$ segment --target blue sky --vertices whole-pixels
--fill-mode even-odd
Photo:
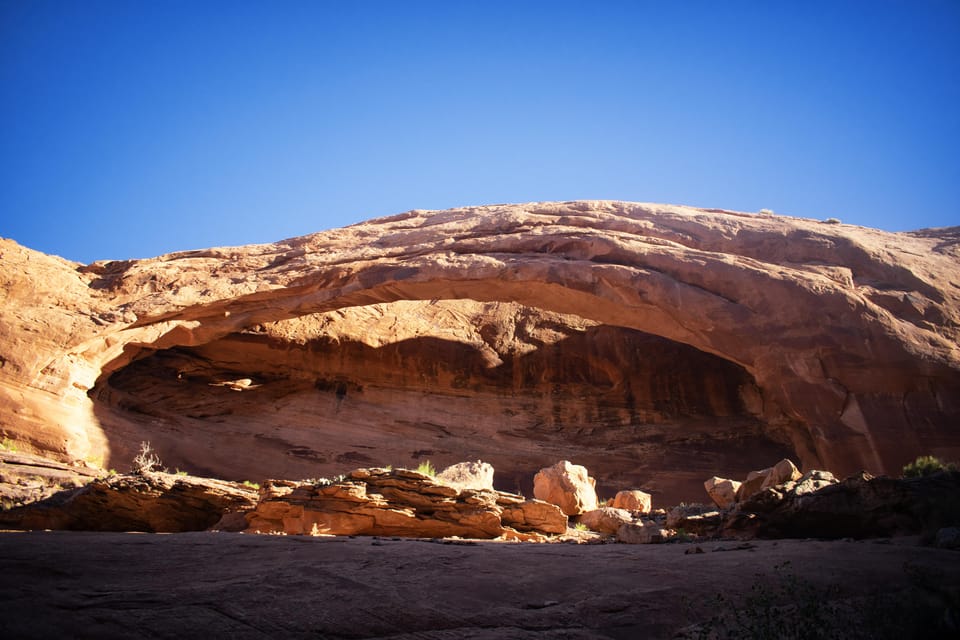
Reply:
[[[0,233],[27,246],[78,261],[147,257],[185,249],[273,241],[416,208],[437,209],[464,205],[589,198],[663,202],[824,218],[893,230],[960,224],[960,2],[953,0],[631,2],[359,1],[0,0]]]

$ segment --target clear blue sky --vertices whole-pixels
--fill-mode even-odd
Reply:
[[[201,247],[274,241],[406,210],[507,202],[593,198],[674,203],[825,218],[894,230],[960,224],[960,2],[953,0],[628,2],[580,1],[403,1],[0,0],[0,236],[78,261],[142,257]]]

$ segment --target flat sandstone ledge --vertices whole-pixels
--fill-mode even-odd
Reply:
[[[544,545],[475,541],[447,545],[416,539],[246,535],[235,533],[136,534],[71,532],[0,532],[0,636],[7,638],[129,638],[133,637],[330,638],[452,639],[457,638],[671,638],[681,629],[743,603],[753,586],[764,585],[773,600],[800,596],[783,590],[784,583],[803,584],[824,602],[879,603],[875,591],[899,596],[911,589],[920,606],[940,616],[956,606],[960,586],[960,553],[920,546],[916,537],[860,541],[781,540],[723,541],[661,545]],[[844,615],[841,637],[854,637],[855,623]]]

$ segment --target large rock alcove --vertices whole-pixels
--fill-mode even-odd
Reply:
[[[132,458],[129,448],[146,439],[190,471],[238,478],[332,476],[354,466],[415,466],[426,459],[438,466],[477,457],[494,464],[500,489],[531,493],[533,472],[559,458],[574,458],[595,470],[602,491],[633,485],[672,495],[690,494],[714,468],[740,470],[756,461],[792,453],[782,414],[764,410],[759,390],[745,369],[721,358],[654,335],[509,303],[484,303],[462,300],[377,304],[259,325],[195,347],[174,347],[144,356],[110,375],[92,392],[100,419],[117,452]]]
[[[170,467],[234,478],[333,474],[368,463],[403,465],[427,458],[438,464],[480,457],[495,463],[502,488],[522,488],[540,464],[567,457],[590,467],[606,491],[639,484],[670,498],[692,499],[702,478],[718,472],[735,474],[788,453],[804,464],[836,471],[893,471],[920,452],[960,458],[960,393],[958,235],[956,228],[897,234],[818,221],[669,206],[607,201],[494,206],[435,212],[418,211],[272,244],[187,252],[152,259],[77,265],[4,242],[0,380],[4,436],[33,449],[66,458],[85,458],[123,468],[141,439],[154,442]]]

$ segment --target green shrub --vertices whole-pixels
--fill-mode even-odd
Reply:
[[[951,471],[956,469],[955,464],[945,463],[936,457],[927,455],[918,457],[912,462],[903,467],[902,474],[903,478],[910,478],[921,477],[944,471]]]
[[[436,476],[436,471],[431,462],[428,460],[419,464],[416,470],[419,473],[432,477]]]
[[[259,484],[248,480],[244,480],[242,484],[247,487],[252,489],[259,490],[260,486]]]

